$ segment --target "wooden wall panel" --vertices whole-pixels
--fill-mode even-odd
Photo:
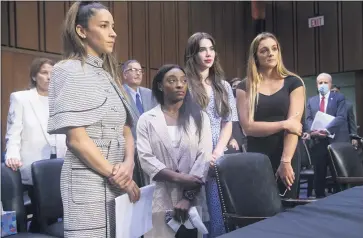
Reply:
[[[9,46],[10,44],[10,37],[9,20],[9,2],[7,2],[1,1],[1,45]]]
[[[152,14],[149,14],[149,28],[153,30],[149,30],[149,38],[150,46],[151,46],[149,50],[150,56],[149,54],[150,60],[150,67],[153,68],[159,68],[162,64],[163,60],[162,51],[163,46],[162,21],[162,2],[149,2],[149,9],[148,7],[149,12],[152,12]]]
[[[235,16],[234,12],[235,2],[225,2],[224,15],[224,21],[223,21],[225,32],[224,36],[224,40],[223,42],[219,42],[219,44],[224,43],[225,45],[225,57],[224,61],[225,63],[223,66],[225,73],[226,79],[229,80],[237,76],[236,71],[234,57],[230,57],[234,55],[235,41],[234,42],[235,36],[234,28],[235,22]]]
[[[189,17],[190,31],[191,29],[190,35],[191,35],[197,32],[205,32],[210,34],[213,35],[213,28],[212,5],[215,3],[204,1],[205,2],[200,1],[198,2],[190,2],[190,19]]]
[[[38,2],[29,2],[15,2],[16,12],[15,11],[16,21],[16,46],[20,48],[30,49],[35,50],[39,50],[39,35],[38,12]]]
[[[185,48],[187,44],[187,41],[189,37],[189,32],[188,15],[189,13],[188,2],[177,2],[177,17],[178,37],[178,46],[177,44],[178,52],[178,63],[180,66],[184,66],[184,56]]]
[[[267,2],[266,1],[265,22],[265,31],[273,33],[274,31],[274,2],[269,2],[271,1]]]
[[[115,31],[117,35],[115,47],[115,49],[117,53],[117,58],[119,62],[124,62],[128,60],[129,56],[129,35],[128,6],[129,2],[123,2],[117,1],[113,3],[113,8],[114,14],[113,14],[115,25]]]
[[[251,10],[251,3],[249,2],[243,2],[244,7],[243,10],[242,14],[244,15],[243,30],[244,28],[244,44],[244,56],[246,64],[246,68],[244,69],[247,69],[247,64],[249,52],[249,49],[252,42],[255,37],[254,27],[252,19]]]
[[[131,20],[130,24],[131,36],[132,45],[131,58],[137,59],[142,65],[142,66],[146,66],[147,61],[146,44],[146,32],[147,28],[145,22],[146,24],[146,4],[143,2],[138,2],[134,1],[136,2],[130,2],[127,4],[131,4]]]
[[[317,28],[319,33],[319,61],[320,69],[318,73],[323,72],[327,72],[332,73],[339,72],[339,68],[338,39],[338,14],[337,16],[338,8],[338,2],[326,2],[320,1],[322,2],[318,2],[319,15],[324,15],[324,26]]]
[[[297,12],[297,36],[296,40],[297,46],[297,73],[300,75],[316,75],[315,44],[315,28],[309,28],[307,19],[314,16],[314,2],[296,2],[298,11]]]
[[[294,66],[294,48],[293,25],[293,2],[275,2],[276,7],[275,11],[276,25],[276,35],[280,43],[283,61],[285,65],[288,70],[295,71]]]
[[[360,1],[354,2],[350,2],[341,2],[342,6],[342,30],[343,52],[343,67],[344,71],[347,71],[363,69],[363,15],[363,3]],[[362,30],[358,30],[356,29],[362,29]]]
[[[63,2],[44,2],[44,6],[45,20],[44,18],[45,27],[44,32],[45,30],[45,51],[47,52],[56,53],[60,54],[62,50],[61,33],[62,31],[62,26],[65,15],[64,14],[64,7],[65,7]]]
[[[219,57],[222,68],[224,68],[226,61],[225,34],[224,15],[225,2],[215,2],[213,3],[214,19],[215,28],[214,34],[213,36],[216,42],[216,50]]]
[[[176,2],[163,2],[163,36],[163,60],[164,64],[177,64],[178,48],[176,47],[177,43],[177,39],[176,18],[176,11],[175,6],[176,8]]]
[[[235,20],[234,31],[235,35],[234,42],[235,48],[234,46],[234,51],[233,55],[234,55],[236,77],[240,77],[241,78],[245,76],[246,66],[245,57],[245,52],[246,50],[244,46],[244,38],[243,27],[244,19],[243,14],[244,6],[243,2],[236,2],[236,5],[234,10],[235,12]]]

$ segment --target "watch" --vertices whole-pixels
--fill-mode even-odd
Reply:
[[[194,200],[196,195],[196,191],[194,190],[184,190],[183,195],[183,197],[190,201],[193,201]]]

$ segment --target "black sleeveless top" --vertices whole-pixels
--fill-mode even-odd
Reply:
[[[254,121],[260,121],[271,122],[282,121],[287,119],[290,103],[290,93],[299,87],[303,86],[302,81],[298,78],[294,76],[289,76],[284,79],[284,84],[282,88],[275,93],[269,96],[259,93],[259,98],[257,106],[255,110],[254,117]],[[279,131],[281,132],[265,137],[257,137],[247,136],[247,150],[250,152],[256,152],[266,154],[270,158],[274,171],[276,171],[281,159],[283,149],[284,131]],[[246,91],[246,80],[243,80],[238,86],[237,88]]]

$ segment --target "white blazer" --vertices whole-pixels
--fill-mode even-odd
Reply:
[[[48,118],[44,111],[42,102],[40,100],[36,88],[30,90],[15,92],[10,95],[10,105],[7,122],[7,132],[5,137],[6,141],[6,152],[5,159],[12,158],[20,159],[23,164],[20,170],[23,184],[27,184],[32,185],[31,165],[33,162],[45,159],[49,159],[51,154],[50,136],[47,132],[47,128]],[[56,141],[55,141],[57,156],[59,158],[64,158],[67,149],[66,144],[66,135],[55,135]]]

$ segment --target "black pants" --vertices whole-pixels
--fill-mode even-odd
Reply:
[[[322,139],[315,139],[311,150],[312,154],[312,158],[314,166],[314,182],[315,194],[317,198],[325,197],[326,178],[327,172],[327,168],[329,164],[329,153],[327,147],[329,144],[329,140],[326,138]]]
[[[183,225],[181,225],[179,229],[178,230],[178,231],[175,236],[175,238],[197,238],[198,236],[198,230],[196,229],[188,229]]]
[[[24,186],[24,190],[28,192],[28,195],[31,201],[31,209],[33,213],[33,214],[30,227],[29,230],[31,232],[36,233],[40,232],[40,226],[37,217],[37,209],[35,205],[34,190],[32,185],[22,185]]]

